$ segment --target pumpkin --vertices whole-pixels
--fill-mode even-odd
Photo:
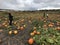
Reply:
[[[3,32],[2,28],[1,30],[0,28],[0,32]]]
[[[60,24],[59,20],[58,22],[57,20],[57,24]]]
[[[8,20],[8,18],[5,18],[5,20]]]
[[[21,22],[24,22],[24,19],[22,19]]]
[[[40,33],[41,32],[37,32],[38,36]]]
[[[29,23],[32,23],[31,19],[30,21],[29,19]]]
[[[24,27],[22,26],[21,25],[20,30],[24,30]]]
[[[2,25],[5,25],[7,23],[2,23]]]
[[[33,19],[32,18],[32,16],[28,17],[29,20]]]
[[[60,27],[55,28],[58,30],[60,30]]]
[[[45,28],[48,26],[45,24],[42,26]]]
[[[15,29],[14,34],[17,34],[19,32],[16,30]]]
[[[46,22],[45,20],[44,22]]]
[[[12,31],[7,32],[9,33],[10,36],[12,33]]]
[[[2,27],[2,24],[0,24],[0,27]]]
[[[16,25],[17,22],[15,20],[14,24]]]
[[[41,26],[38,27],[41,28]]]
[[[32,36],[36,35],[32,32],[32,33],[29,34]]]
[[[38,32],[35,30],[32,32],[35,34]]]
[[[25,27],[26,27],[26,25],[22,25]]]
[[[53,24],[50,24],[47,26],[52,27],[53,27]]]
[[[52,25],[56,24],[52,22],[51,22]]]
[[[9,25],[5,24],[4,26],[7,27]]]
[[[32,39],[31,37],[28,41],[28,42],[30,45],[34,43],[33,37]]]
[[[20,26],[18,26],[17,29],[20,29]]]
[[[33,27],[34,30],[36,30],[36,27]]]

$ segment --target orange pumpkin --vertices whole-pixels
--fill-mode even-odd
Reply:
[[[24,30],[24,27],[22,26],[21,25],[20,30]]]
[[[31,19],[30,21],[29,19],[29,23],[32,23]]]
[[[16,25],[17,22],[15,20],[14,24]]]
[[[9,25],[5,24],[4,26],[7,27]]]
[[[46,22],[45,20],[44,22]]]
[[[51,24],[54,25],[54,23]]]
[[[36,35],[32,32],[32,33],[29,34],[32,36]]]
[[[35,30],[32,32],[35,34],[38,32]]]
[[[60,30],[60,27],[55,28],[58,30]]]
[[[18,26],[17,29],[20,29],[20,26]]]
[[[0,27],[2,27],[2,24],[0,24]]]
[[[45,24],[42,26],[45,28],[48,26]]]
[[[22,25],[25,27],[26,27],[26,25]]]
[[[52,27],[53,27],[53,24],[50,24],[47,26]]]
[[[7,23],[2,23],[2,25],[5,25]]]
[[[21,22],[24,22],[24,19],[22,19]]]
[[[41,28],[41,26],[38,27]]]
[[[37,32],[38,36],[40,33],[41,32]]]
[[[12,33],[12,31],[7,32],[9,33],[10,36]]]
[[[16,30],[15,29],[14,34],[17,34],[19,32]]]
[[[5,18],[5,20],[8,20],[8,18]]]
[[[28,41],[28,42],[30,45],[34,43],[33,37],[32,39],[31,37]]]
[[[60,22],[57,22],[58,27],[60,24]]]
[[[36,27],[32,28],[35,30],[36,30]]]
[[[3,32],[2,28],[1,30],[0,28],[0,32]]]

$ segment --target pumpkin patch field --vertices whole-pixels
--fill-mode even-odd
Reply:
[[[13,17],[12,25],[9,25],[9,19],[8,15],[9,15],[7,11],[5,11],[7,12],[3,11],[1,12],[0,13],[0,45],[60,45],[60,12],[58,11],[25,11],[27,12],[23,11],[18,12],[16,11],[17,12],[12,11],[10,12]],[[44,17],[44,13],[46,13],[45,15]],[[48,13],[48,18],[47,16]]]

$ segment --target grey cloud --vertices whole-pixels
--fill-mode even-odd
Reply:
[[[46,8],[46,9],[59,8],[60,10],[60,0],[0,0],[0,9],[8,9],[21,10],[36,10]]]

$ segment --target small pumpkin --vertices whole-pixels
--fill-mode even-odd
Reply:
[[[29,19],[29,23],[32,23],[31,19],[30,21]]]
[[[14,34],[17,34],[19,32],[16,30],[15,29]]]
[[[22,25],[25,27],[26,27],[26,25]]]
[[[46,22],[45,20],[44,22]]]
[[[53,24],[50,24],[47,26],[52,27],[53,27]]]
[[[57,22],[58,27],[60,24],[60,22]]]
[[[0,24],[0,27],[2,27],[2,24]]]
[[[7,23],[2,23],[2,25],[5,25]]]
[[[36,30],[36,27],[33,27],[34,30]]]
[[[20,30],[24,30],[24,27],[22,26],[21,25]]]
[[[60,27],[55,28],[58,30],[60,30]]]
[[[32,32],[32,33],[29,34],[32,36],[36,35]]]
[[[38,36],[40,33],[41,32],[37,32]]]
[[[5,20],[8,20],[8,18],[5,18]]]
[[[12,31],[7,32],[9,33],[10,36],[12,33]]]
[[[35,30],[32,32],[35,34],[38,32]]]
[[[45,24],[42,26],[45,28],[48,26]]]
[[[18,26],[17,29],[20,29],[20,26]]]
[[[4,26],[7,27],[9,25],[5,24]]]
[[[0,28],[0,32],[3,32],[2,28],[1,30]]]
[[[21,22],[24,22],[24,19],[21,19]]]
[[[28,42],[30,45],[34,43],[33,37],[32,39],[31,37],[28,41]]]
[[[17,23],[15,20],[14,24],[16,25]]]

